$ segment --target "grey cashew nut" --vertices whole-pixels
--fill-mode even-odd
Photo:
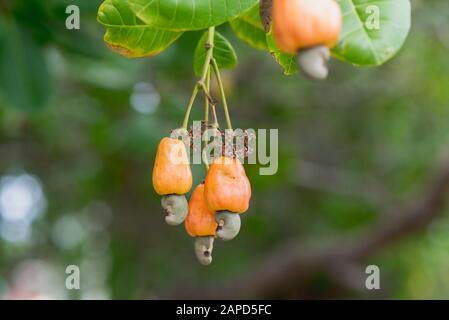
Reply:
[[[325,46],[321,45],[314,47],[310,48],[299,51],[298,56],[298,63],[303,72],[309,77],[313,79],[319,80],[323,80],[327,78],[328,74],[328,68],[327,63],[330,58],[330,50]]]
[[[215,219],[218,225],[216,232],[217,237],[222,240],[231,240],[237,236],[240,230],[241,226],[241,222],[240,215],[236,213],[234,213],[227,211],[220,211],[215,214]]]
[[[184,222],[188,212],[188,203],[186,197],[183,195],[167,195],[162,197],[161,204],[166,214],[165,219],[166,223],[170,225],[175,226],[180,224]]]
[[[212,253],[213,249],[214,237],[212,236],[205,236],[203,237],[199,237],[195,238],[194,243],[194,248],[197,259],[201,264],[206,266],[212,263]]]

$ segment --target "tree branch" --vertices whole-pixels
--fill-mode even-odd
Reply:
[[[338,168],[307,161],[299,161],[297,174],[293,174],[289,177],[292,184],[302,188],[335,194],[343,195],[364,200],[371,204],[375,208],[383,210],[387,206],[391,205],[393,201],[389,191],[382,185],[378,179],[372,176],[366,175],[360,176],[362,174],[342,168]]]
[[[364,259],[410,235],[423,230],[435,219],[443,213],[448,201],[449,183],[449,161],[446,161],[445,166],[439,170],[420,194],[420,199],[411,207],[406,207],[396,211],[394,215],[389,214],[381,215],[382,219],[373,228],[339,241],[332,241],[332,245],[322,246],[312,246],[301,249],[297,241],[293,241],[279,248],[257,263],[255,268],[229,284],[217,285],[207,288],[197,288],[179,291],[169,295],[170,298],[181,298],[224,299],[247,298],[277,298],[284,297],[287,292],[296,292],[309,277],[321,272],[335,272],[336,267]]]

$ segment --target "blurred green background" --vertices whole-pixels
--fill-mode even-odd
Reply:
[[[0,296],[6,299],[44,297],[61,299],[98,298],[144,299],[165,297],[176,293],[180,286],[187,288],[213,287],[217,282],[232,282],[259,265],[262,257],[291,239],[296,239],[299,248],[312,244],[331,242],[373,224],[397,205],[412,203],[449,142],[449,2],[438,0],[413,0],[413,27],[405,46],[391,62],[377,69],[360,69],[336,61],[332,62],[330,79],[325,82],[311,82],[298,75],[286,77],[268,54],[253,49],[236,39],[226,25],[219,28],[235,45],[239,60],[238,68],[224,74],[234,126],[244,128],[279,128],[279,172],[273,176],[259,176],[257,164],[246,167],[253,189],[251,208],[243,217],[241,234],[230,243],[216,242],[213,265],[205,268],[198,264],[193,253],[193,242],[182,227],[174,228],[165,224],[159,198],[152,189],[151,172],[157,144],[173,128],[179,127],[195,80],[192,69],[193,52],[201,33],[187,33],[164,53],[153,58],[130,60],[110,52],[102,40],[103,30],[95,19],[100,0],[0,0]],[[367,264],[380,266],[382,291],[359,290],[338,281],[317,279],[276,297],[293,298],[449,298],[449,218],[442,217],[414,236],[391,246],[354,267],[362,272]],[[69,291],[64,286],[66,266],[74,264],[81,268],[81,290]],[[81,8],[81,29],[70,31],[65,28],[65,7],[74,3]],[[204,169],[198,165],[194,169],[196,184],[204,178]],[[203,108],[197,103],[192,118],[201,119]]]

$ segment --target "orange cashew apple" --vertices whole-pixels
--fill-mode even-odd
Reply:
[[[185,226],[188,234],[193,237],[210,236],[215,236],[217,224],[214,218],[214,211],[210,210],[207,206],[205,202],[204,195],[204,182],[203,184],[198,185],[193,192],[189,202],[189,209],[187,217],[185,221]]]
[[[209,209],[216,212],[216,219],[218,226],[216,234],[220,239],[227,240],[233,239],[239,233],[241,222],[238,214],[246,212],[249,206],[249,202],[251,197],[251,187],[242,164],[237,158],[223,157],[219,157],[213,161],[209,169],[205,182],[205,197],[206,203]]]
[[[342,14],[339,4],[334,0],[273,0],[273,30],[274,38],[279,48],[283,51],[290,54],[298,54],[298,62],[303,71],[310,77],[318,79],[323,79],[327,77],[328,73],[327,62],[330,57],[330,53],[329,49],[336,45],[342,28]]]
[[[158,147],[152,178],[155,191],[160,195],[177,194],[182,195],[190,191],[192,184],[192,175],[186,149],[184,143],[180,140],[165,137],[161,141]]]
[[[203,184],[198,185],[193,192],[189,202],[189,208],[187,217],[185,223],[186,230],[189,235],[196,238],[195,241],[195,253],[199,262],[204,265],[209,265],[212,261],[212,256],[213,244],[216,231],[218,225],[214,218],[214,211],[211,211],[206,205],[204,197],[204,182]]]
[[[158,194],[163,196],[161,202],[162,206],[166,213],[166,222],[171,225],[178,225],[183,222],[187,214],[188,208],[187,200],[184,195],[191,189],[192,183],[192,175],[185,145],[182,141],[166,137],[162,139],[158,147],[152,177],[153,185],[155,190]]]

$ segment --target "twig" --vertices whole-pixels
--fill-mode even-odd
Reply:
[[[226,120],[227,125],[228,129],[232,129],[231,118],[230,120],[229,110],[223,85],[218,65],[215,59],[213,57],[211,60],[212,68],[214,72],[218,86],[220,91],[221,97],[222,102]]]
[[[187,107],[182,126],[182,128],[187,129],[191,111],[199,90],[202,89],[210,103],[213,103],[213,100],[210,95],[207,89],[206,85],[206,81],[209,73],[211,62],[213,58],[214,41],[215,31],[215,27],[209,27],[205,50],[206,50],[206,56],[205,61],[203,67],[202,75],[199,81],[195,85],[190,99]]]
[[[4,0],[0,0],[0,12],[2,12],[6,14],[9,13],[9,4]]]
[[[272,20],[272,0],[261,0],[260,3],[260,15],[262,23],[264,27],[265,32],[269,32],[271,28]]]

